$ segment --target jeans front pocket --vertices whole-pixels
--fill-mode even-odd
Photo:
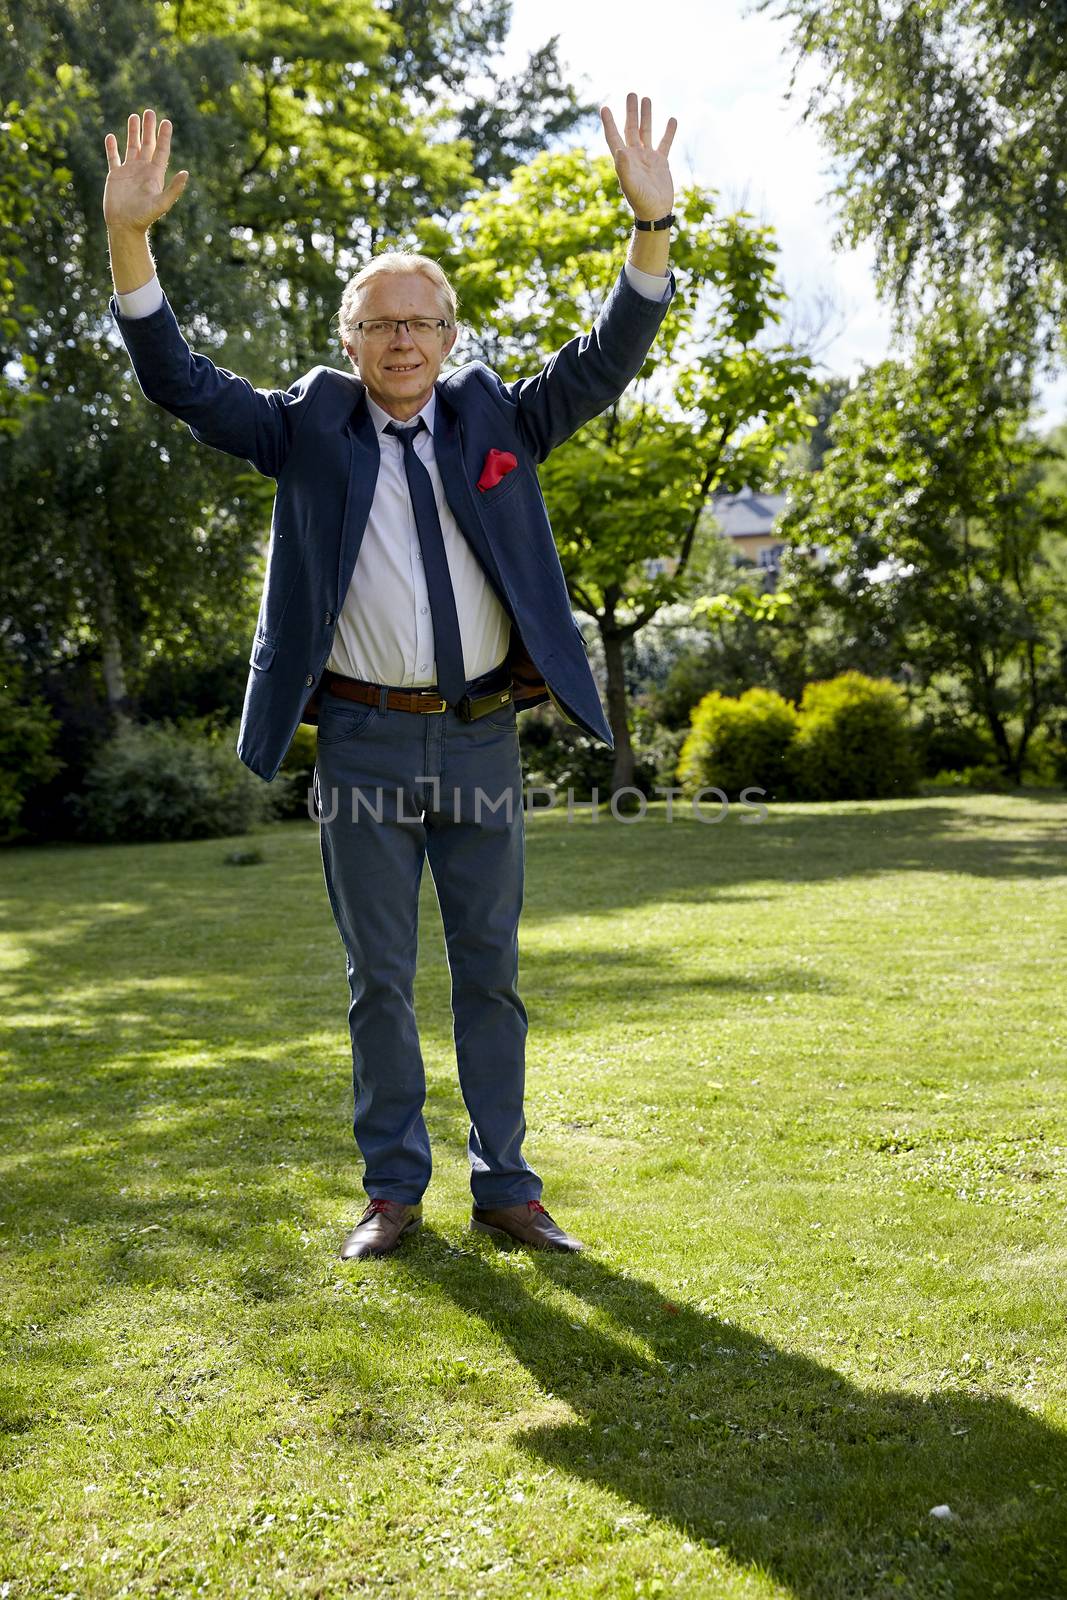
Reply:
[[[505,730],[515,725],[516,717],[516,707],[513,699],[497,711],[490,712],[479,718],[475,719],[475,724],[498,730]]]
[[[355,702],[331,694],[327,691],[323,696],[319,709],[318,742],[326,746],[359,736],[377,714],[377,706]]]

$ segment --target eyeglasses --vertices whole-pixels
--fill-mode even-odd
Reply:
[[[363,321],[354,324],[354,330],[363,334],[367,340],[377,342],[391,339],[403,326],[412,338],[418,339],[430,337],[439,331],[451,328],[452,324],[443,319],[413,318],[415,319],[378,319]]]

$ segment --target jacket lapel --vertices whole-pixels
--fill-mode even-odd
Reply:
[[[434,434],[434,450],[447,501],[461,531],[475,553],[512,624],[507,660],[512,670],[513,693],[518,707],[542,702],[548,698],[546,686],[523,641],[518,622],[507,596],[491,544],[478,512],[477,499],[464,463],[462,424],[457,412],[446,402],[438,384]]]
[[[338,568],[337,611],[341,608],[348,590],[372,504],[380,465],[380,450],[376,432],[365,398],[365,392],[361,384],[358,398],[346,425],[350,441],[349,473],[342,524]]]
[[[448,504],[464,536],[476,555],[505,610],[511,615],[511,611],[490,542],[481,520],[464,463],[462,425],[458,415],[446,402],[439,384],[436,389],[437,402],[434,429],[434,452]]]

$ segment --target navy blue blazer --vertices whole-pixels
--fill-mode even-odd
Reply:
[[[267,565],[237,745],[238,758],[264,779],[273,780],[301,720],[315,723],[323,674],[371,508],[379,463],[378,440],[358,377],[320,364],[284,390],[261,390],[189,349],[168,302],[145,318],[125,318],[112,296],[111,308],[144,395],[189,425],[195,439],[248,460],[259,472],[277,480]],[[536,470],[552,449],[612,403],[638,374],[676,288],[660,304],[636,292],[622,271],[590,331],[567,342],[534,377],[506,383],[484,363],[471,362],[436,382],[435,453],[448,503],[512,623],[511,663],[517,708],[523,709],[551,698],[565,717],[612,748],[612,736],[571,607]],[[476,489],[489,450],[512,451],[519,465],[486,492]]]

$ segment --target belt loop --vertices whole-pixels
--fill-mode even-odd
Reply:
[[[388,692],[389,694],[388,685],[384,684],[380,686],[378,707],[379,714],[385,714],[387,710]]]

